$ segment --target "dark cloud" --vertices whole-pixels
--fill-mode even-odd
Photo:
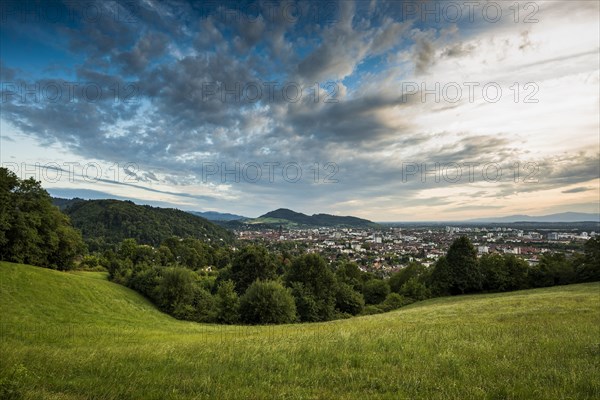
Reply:
[[[562,191],[562,193],[577,193],[589,191],[595,189],[588,187],[578,187],[574,188]]]

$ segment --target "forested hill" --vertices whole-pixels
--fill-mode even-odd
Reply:
[[[234,235],[229,231],[201,217],[176,209],[159,208],[145,205],[137,205],[130,201],[110,200],[80,200],[69,205],[62,210],[71,218],[72,225],[81,230],[85,240],[91,249],[101,249],[107,246],[114,245],[127,238],[134,238],[138,243],[157,246],[166,239],[173,236],[190,237],[206,241],[211,243],[220,242],[231,243],[234,239]]]
[[[375,228],[380,226],[373,222],[368,220],[350,216],[340,216],[325,214],[314,214],[311,216],[293,211],[288,209],[281,208],[267,213],[249,222],[254,224],[261,223],[269,223],[285,225],[312,227],[344,227],[367,228]]]

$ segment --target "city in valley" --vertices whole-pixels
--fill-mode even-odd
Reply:
[[[406,266],[411,262],[417,262],[429,266],[446,253],[453,241],[462,235],[468,237],[476,248],[479,256],[492,253],[513,254],[527,261],[530,266],[536,265],[541,254],[561,252],[569,255],[581,250],[587,240],[598,235],[598,223],[570,223],[542,224],[528,223],[523,226],[518,224],[452,225],[426,223],[420,224],[402,224],[396,223],[382,224],[381,229],[341,228],[285,229],[253,229],[249,226],[234,232],[241,241],[261,243],[272,249],[287,249],[291,252],[302,250],[321,254],[331,261],[347,260],[357,263],[361,270],[387,276]]]

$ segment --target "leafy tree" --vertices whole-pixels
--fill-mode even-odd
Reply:
[[[463,236],[455,240],[450,247],[447,253],[448,270],[450,281],[450,285],[449,289],[451,294],[461,294],[480,291],[481,287],[481,275],[479,269],[476,250],[468,238]]]
[[[305,322],[312,322],[320,320],[319,312],[319,308],[315,297],[310,289],[306,288],[302,282],[293,282],[290,284],[291,288],[291,292],[295,300],[296,308],[300,321]]]
[[[32,178],[21,180],[13,173],[5,168],[0,168],[0,259],[10,261],[31,264],[56,269],[65,270],[74,268],[75,258],[83,254],[86,250],[80,233],[71,226],[69,219],[54,206],[48,193]]]
[[[273,257],[264,246],[247,246],[242,249],[235,255],[231,265],[230,278],[235,283],[235,287],[238,294],[243,294],[250,285],[256,280],[271,280],[276,278],[276,266]]]
[[[371,279],[365,284],[363,292],[366,304],[378,304],[385,300],[385,299],[390,292],[389,284],[385,281],[380,279]]]
[[[563,253],[554,253],[556,254],[543,253],[538,264],[538,265],[532,268],[529,275],[530,277],[530,283],[532,287],[542,287],[567,284],[575,282],[575,278],[576,276],[574,267],[572,263],[568,261]]]
[[[506,290],[517,290],[526,289],[528,286],[528,274],[529,268],[528,264],[525,260],[518,258],[513,255],[509,254],[504,256],[505,267],[508,274]]]
[[[261,281],[257,280],[249,287],[240,299],[240,312],[243,321],[251,324],[269,324],[290,323],[296,321],[296,309],[293,297],[289,289],[285,288],[279,283],[275,281]]]
[[[229,324],[236,324],[239,320],[239,299],[237,294],[235,291],[235,287],[233,282],[229,280],[221,282],[217,291],[217,320],[222,323]]]
[[[391,291],[399,293],[401,288],[409,279],[413,277],[420,278],[425,274],[426,270],[425,266],[419,263],[415,262],[411,262],[409,265],[395,273],[390,277],[389,283]]]
[[[482,289],[485,291],[493,292],[500,291],[498,292],[506,291],[509,286],[509,272],[507,267],[505,258],[501,255],[497,254],[488,254],[482,256],[479,261],[480,270],[482,275]]]
[[[194,296],[194,291],[195,273],[189,269],[178,267],[164,268],[158,282],[157,291],[157,301],[160,307],[168,312],[172,312],[177,309],[182,312],[184,306],[191,306]]]
[[[359,290],[361,286],[361,278],[362,272],[359,268],[357,264],[353,262],[343,262],[337,269],[335,273],[337,278],[338,282],[344,283],[350,285],[354,290]]]
[[[347,313],[352,315],[356,315],[360,313],[364,307],[365,303],[364,299],[361,293],[354,290],[352,286],[346,283],[339,283],[337,287],[336,298],[336,308],[342,312]]]
[[[428,285],[431,289],[433,296],[443,296],[450,295],[451,280],[450,275],[450,267],[447,258],[444,256],[439,258],[436,262],[430,275]]]
[[[431,294],[429,289],[414,276],[402,285],[399,294],[407,298],[413,299],[415,301],[420,301],[429,298]]]
[[[600,236],[596,236],[595,238],[588,239],[584,246],[584,253],[583,258],[575,267],[577,282],[585,282],[600,281]]]
[[[385,311],[389,311],[400,308],[404,306],[413,302],[413,299],[408,299],[398,293],[392,292],[386,296],[386,298],[382,304],[381,302],[381,308]]]
[[[324,321],[332,318],[334,314],[336,287],[337,282],[335,276],[321,256],[313,253],[300,256],[293,260],[286,274],[285,279],[288,286],[292,286],[296,282],[301,283],[306,290],[311,294],[315,301],[317,306],[317,310],[318,320]]]

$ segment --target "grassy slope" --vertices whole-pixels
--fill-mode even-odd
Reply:
[[[405,399],[535,398],[539,399],[596,398],[600,397],[600,284],[587,284],[502,294],[435,299],[417,304],[392,313],[319,324],[266,327],[222,327],[178,321],[158,311],[146,300],[131,290],[107,281],[102,273],[64,273],[28,266],[0,262],[0,377],[6,378],[17,365],[24,365],[29,373],[22,383],[28,399],[164,399],[197,398],[239,399],[248,398],[326,399],[373,398]]]

